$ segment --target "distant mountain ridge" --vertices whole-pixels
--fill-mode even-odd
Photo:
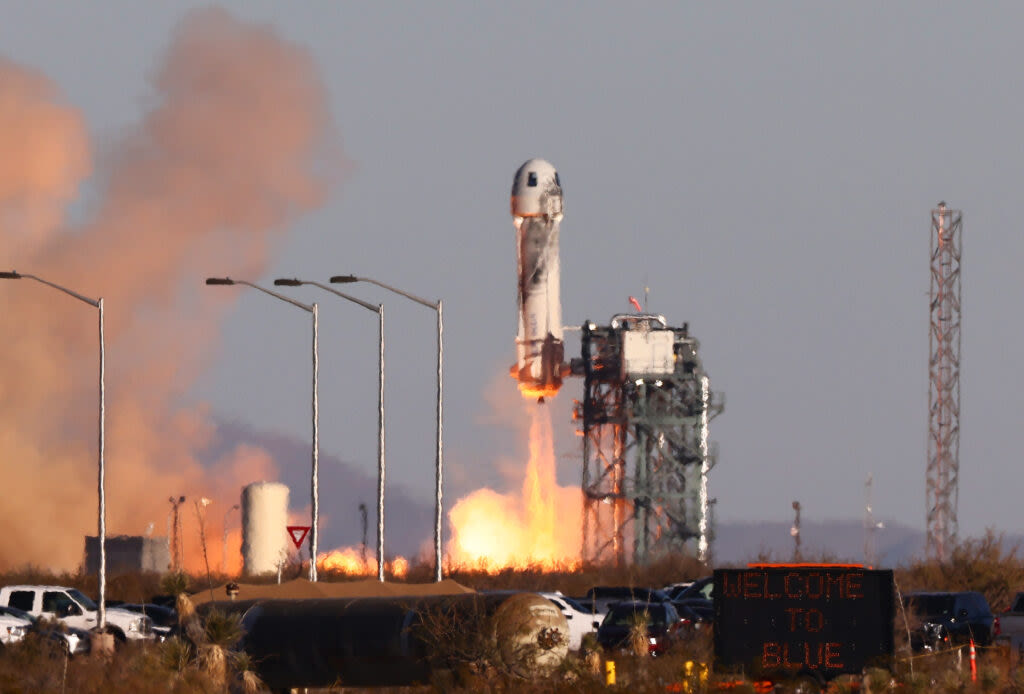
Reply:
[[[794,540],[791,534],[791,524],[782,522],[721,522],[716,525],[713,555],[715,565],[742,564],[756,560],[791,561],[794,555]],[[865,546],[866,532],[862,520],[826,520],[817,522],[804,521],[801,525],[801,555],[806,560],[829,560],[861,563],[865,562]],[[909,563],[914,559],[923,557],[925,548],[925,535],[923,530],[895,523],[884,522],[884,527],[874,531],[874,551],[878,567],[891,567]]]
[[[369,508],[369,544],[372,553],[375,541],[376,478],[369,465],[360,466],[322,452],[320,459],[321,514],[327,514],[320,547],[325,550],[341,546],[358,546],[362,539],[357,505],[365,502]],[[207,460],[215,460],[240,442],[258,445],[269,453],[276,463],[283,483],[292,488],[292,505],[297,508],[307,503],[309,482],[308,443],[273,433],[256,431],[238,422],[219,421],[218,435],[206,453]],[[756,560],[792,561],[794,544],[789,523],[778,521],[720,521],[716,525],[712,559],[717,566],[740,565]],[[414,499],[401,485],[392,483],[388,488],[387,505],[388,528],[386,552],[413,558],[429,555],[433,525],[432,488]],[[862,520],[803,521],[801,529],[801,552],[804,559],[864,562],[865,530]],[[885,525],[873,534],[878,567],[895,567],[924,556],[925,535],[923,530],[881,519]],[[1007,545],[1024,544],[1024,536],[1006,535]],[[445,536],[449,533],[446,517]],[[446,511],[453,502],[449,498]]]

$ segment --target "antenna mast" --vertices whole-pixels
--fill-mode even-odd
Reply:
[[[930,327],[929,334],[929,424],[926,481],[926,552],[928,557],[944,562],[948,560],[957,536],[959,452],[961,321],[961,246],[962,212],[949,208],[941,201],[931,213]]]

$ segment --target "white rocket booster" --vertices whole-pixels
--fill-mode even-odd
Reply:
[[[560,298],[560,277],[558,239],[563,210],[562,190],[557,170],[544,159],[530,159],[516,171],[511,193],[511,211],[517,233],[518,279],[518,333],[516,341],[517,362],[510,370],[524,396],[537,397],[540,401],[557,393],[568,370],[565,364]]]

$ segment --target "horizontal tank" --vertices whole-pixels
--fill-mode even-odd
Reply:
[[[406,686],[430,681],[433,675],[473,660],[484,659],[522,677],[543,676],[562,663],[568,652],[568,626],[564,616],[549,600],[532,593],[490,595],[469,593],[460,595],[417,597],[336,598],[292,600],[219,601],[202,604],[200,612],[214,609],[243,614],[244,639],[241,646],[254,661],[260,678],[272,689],[330,686],[338,681],[348,686]]]

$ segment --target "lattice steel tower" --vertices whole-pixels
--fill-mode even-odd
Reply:
[[[641,564],[662,554],[687,552],[707,561],[712,533],[707,479],[717,455],[708,438],[708,423],[724,407],[713,394],[698,355],[698,342],[688,335],[687,327],[671,328],[660,314],[617,314],[606,327],[587,322],[582,326],[582,357],[572,360],[572,373],[584,377],[584,397],[574,408],[583,438],[582,488],[584,495],[582,558],[586,562],[625,564],[628,560]]]
[[[926,481],[926,554],[941,562],[948,560],[957,535],[959,452],[961,320],[961,247],[962,213],[948,208],[943,201],[931,213],[931,259],[929,355],[929,424]]]

